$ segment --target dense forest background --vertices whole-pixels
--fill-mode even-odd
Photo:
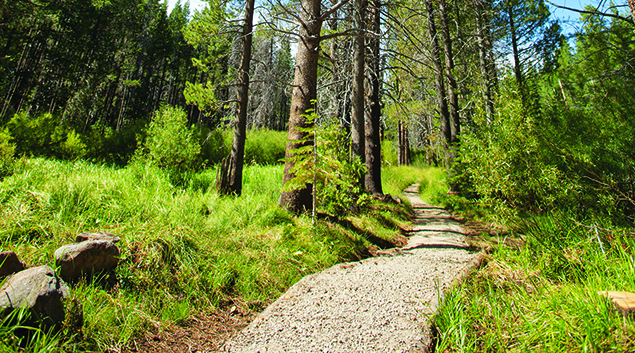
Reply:
[[[404,0],[383,3],[360,1],[322,6],[327,15],[321,33],[314,111],[318,128],[332,127],[341,134],[338,147],[364,160],[364,154],[356,150],[359,119],[357,92],[362,92],[362,110],[367,122],[377,116],[384,163],[420,163],[446,166],[452,178],[453,190],[471,200],[504,212],[543,211],[564,207],[579,212],[596,211],[631,216],[635,210],[633,88],[633,22],[626,3],[581,10],[580,30],[566,37],[544,1],[505,0],[431,1],[415,2]],[[180,2],[168,13],[166,4],[155,0],[67,1],[2,1],[0,10],[0,120],[5,148],[11,154],[87,160],[123,166],[130,162],[133,155],[152,154],[152,146],[167,153],[184,148],[191,157],[152,156],[160,164],[184,164],[183,169],[201,169],[218,163],[230,153],[231,133],[237,113],[237,92],[244,39],[244,3],[210,1],[205,10],[192,12]],[[304,3],[258,3],[250,57],[247,128],[285,131],[289,126],[294,67],[304,65],[293,59],[303,39],[300,8]],[[276,157],[250,160],[256,163],[276,163],[284,153],[274,148],[265,153]],[[258,138],[252,150],[261,143],[284,140],[281,134]],[[198,146],[160,145],[180,137]],[[363,46],[361,75],[357,65],[360,39]],[[188,131],[170,130],[168,124],[181,124]],[[186,117],[161,121],[167,115]]]

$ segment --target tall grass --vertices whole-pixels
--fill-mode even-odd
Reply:
[[[445,179],[445,171],[443,168],[433,167],[422,168],[413,166],[389,166],[382,169],[382,185],[384,193],[388,193],[392,195],[398,195],[406,188],[412,184],[416,183],[420,184],[420,189],[421,197],[428,202],[437,202],[442,196],[446,194],[449,189]]]
[[[631,352],[635,347],[635,322],[630,318],[619,314],[607,299],[597,294],[601,291],[612,290],[635,292],[635,265],[633,261],[635,242],[630,230],[612,228],[609,222],[598,220],[577,223],[563,213],[532,219],[517,230],[526,236],[526,244],[522,250],[511,250],[503,246],[490,255],[487,265],[477,271],[472,277],[448,294],[434,319],[439,331],[438,352],[518,351],[569,352],[589,351],[598,352],[608,351]]]
[[[257,307],[274,299],[303,276],[326,268],[338,262],[358,259],[367,256],[371,238],[391,239],[399,234],[398,224],[404,220],[393,217],[389,206],[374,205],[367,213],[349,217],[350,225],[319,221],[314,227],[310,218],[293,216],[277,206],[282,178],[282,166],[247,166],[244,173],[243,195],[239,197],[220,197],[212,187],[216,172],[209,170],[189,175],[188,182],[177,187],[171,184],[169,176],[158,168],[139,164],[119,169],[79,162],[61,162],[37,158],[18,160],[13,175],[0,182],[0,251],[13,250],[29,265],[53,265],[54,249],[71,242],[79,232],[106,231],[120,236],[121,261],[116,272],[116,282],[94,279],[75,284],[72,295],[83,303],[85,321],[82,340],[71,346],[65,343],[68,350],[124,350],[130,340],[145,331],[159,326],[182,323],[192,314],[212,309],[228,301],[238,301]]]

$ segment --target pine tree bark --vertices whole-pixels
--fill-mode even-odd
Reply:
[[[486,112],[488,123],[493,122],[494,112],[494,107],[492,93],[493,82],[492,81],[492,72],[486,44],[486,36],[488,36],[489,30],[485,24],[486,20],[485,10],[483,4],[483,0],[474,0],[474,4],[476,11],[477,39],[479,51],[479,64],[483,82],[482,86]]]
[[[445,94],[444,73],[441,63],[437,33],[432,7],[431,0],[425,0],[425,7],[428,19],[428,30],[431,42],[430,55],[431,53],[431,59],[435,73],[435,81],[436,99],[440,114],[440,123],[443,139],[444,147],[447,147],[447,143],[451,140],[451,131],[449,113],[447,101]]]
[[[313,123],[307,122],[306,115],[309,110],[313,108],[313,103],[317,96],[317,85],[320,33],[323,21],[320,16],[321,4],[320,0],[301,0],[301,18],[305,25],[300,26],[300,39],[298,43],[298,50],[296,56],[296,63],[290,112],[288,140],[285,156],[286,160],[284,170],[283,185],[296,176],[292,171],[296,163],[291,159],[295,156],[294,150],[309,143],[302,141],[309,133],[298,130],[298,128],[311,128]],[[282,192],[279,201],[281,206],[295,213],[311,210],[313,206],[312,193],[312,184],[308,184],[301,188]]]
[[[370,111],[365,123],[365,159],[367,171],[365,178],[365,186],[367,191],[374,195],[382,195],[383,193],[381,182],[381,152],[380,129],[381,107],[380,95],[381,85],[380,44],[379,36],[381,31],[381,2],[377,0],[373,0],[371,12],[371,25],[369,29],[378,37],[369,39],[367,62],[370,70],[370,86],[371,86],[369,99]]]
[[[450,135],[449,143],[452,145],[458,142],[458,136],[460,133],[460,127],[459,106],[457,92],[458,89],[456,80],[453,74],[454,64],[452,46],[452,40],[450,35],[449,26],[447,15],[447,6],[445,0],[440,0],[441,26],[441,30],[443,37],[443,44],[445,56],[445,65],[446,77],[448,81],[447,95],[449,102],[450,126]]]
[[[631,11],[632,16],[634,21],[635,21],[635,0],[628,0],[628,4]]]
[[[367,0],[355,0],[353,9],[354,13],[354,26],[362,32],[353,39],[354,43],[353,80],[351,98],[351,159],[359,158],[363,162],[365,157],[364,144],[364,137],[365,97],[364,87],[365,69],[365,40],[363,36],[365,29],[365,17],[367,4]],[[363,184],[363,178],[359,182]]]
[[[244,152],[246,136],[246,125],[249,94],[249,75],[252,52],[254,0],[247,0],[242,35],[242,52],[239,70],[239,75],[237,95],[238,107],[237,117],[235,123],[232,147],[230,156],[228,176],[229,180],[226,187],[220,189],[220,193],[241,195],[242,189],[242,181],[244,161]]]
[[[517,30],[514,18],[513,6],[510,4],[507,8],[509,19],[510,32],[512,48],[514,64],[514,74],[521,96],[522,105],[526,105],[526,96],[524,86],[524,80],[522,72],[518,42]]]

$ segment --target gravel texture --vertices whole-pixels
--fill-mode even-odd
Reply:
[[[460,224],[451,219],[450,215],[442,209],[428,205],[419,199],[417,185],[413,185],[403,193],[410,201],[415,210],[412,230],[408,232],[409,242],[405,248],[382,252],[386,255],[357,262],[340,264],[320,273],[304,277],[256,318],[253,323],[224,345],[225,352],[418,352],[427,350],[431,343],[430,323],[429,319],[438,307],[440,296],[456,279],[466,275],[468,271],[479,263],[482,256],[469,251]]]

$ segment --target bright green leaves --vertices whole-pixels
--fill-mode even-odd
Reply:
[[[198,158],[201,148],[194,137],[191,129],[187,127],[187,120],[186,113],[180,108],[168,106],[163,106],[160,110],[155,113],[152,120],[147,129],[147,136],[142,146],[137,151],[134,157],[135,161],[147,164],[155,165],[170,172],[172,177],[176,177],[178,182],[183,173],[195,170],[200,167]]]
[[[334,214],[346,213],[352,209],[369,201],[363,195],[363,188],[357,182],[365,172],[365,166],[358,157],[350,161],[346,144],[346,134],[338,125],[325,123],[320,126],[314,122],[320,117],[311,109],[305,117],[306,121],[305,127],[296,129],[305,134],[301,141],[294,141],[297,147],[291,150],[292,156],[286,160],[294,163],[291,173],[296,176],[285,184],[283,190],[290,191],[304,188],[310,184],[314,185],[316,205],[323,212]]]

